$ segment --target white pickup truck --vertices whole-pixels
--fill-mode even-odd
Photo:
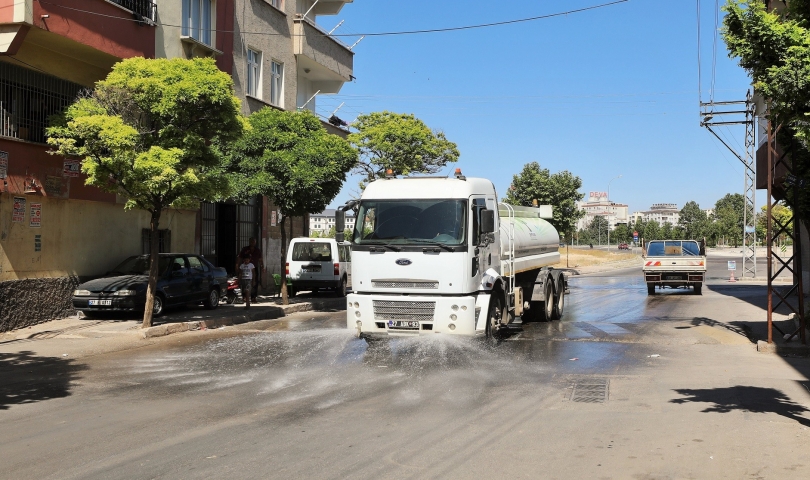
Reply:
[[[695,295],[701,295],[706,272],[706,262],[705,249],[700,242],[692,240],[655,240],[648,243],[645,250],[643,272],[649,295],[655,295],[655,287],[684,288],[692,287]]]

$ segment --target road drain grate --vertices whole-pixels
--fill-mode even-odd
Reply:
[[[607,379],[591,379],[579,381],[572,386],[571,401],[582,403],[606,403],[608,396],[608,391],[609,383]]]

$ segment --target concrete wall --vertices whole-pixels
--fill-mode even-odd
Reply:
[[[138,210],[124,211],[123,205],[103,202],[55,199],[34,195],[25,195],[26,211],[22,222],[12,222],[12,212],[15,194],[0,194],[0,281],[32,278],[82,276],[96,276],[108,271],[127,256],[142,253],[142,228],[149,228],[149,213]],[[184,211],[165,211],[160,227],[171,229],[171,250],[181,252],[193,252],[195,247],[196,212]],[[30,207],[32,203],[41,203],[41,227],[30,227]]]

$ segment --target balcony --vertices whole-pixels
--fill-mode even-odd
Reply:
[[[119,6],[126,10],[130,11],[134,15],[140,19],[148,20],[154,25],[156,21],[157,6],[153,0],[107,0],[109,2]]]
[[[330,36],[316,24],[307,18],[297,17],[294,21],[294,52],[298,61],[298,76],[310,81],[313,87],[323,94],[338,93],[344,83],[352,79],[354,54],[347,45],[335,38]]]
[[[340,12],[340,11],[346,3],[352,3],[354,0],[320,0],[315,5],[312,11],[313,15],[334,15]]]

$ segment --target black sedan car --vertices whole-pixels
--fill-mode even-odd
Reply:
[[[225,269],[216,267],[201,256],[181,253],[159,254],[159,271],[153,311],[154,316],[161,315],[167,306],[202,302],[208,310],[218,307],[220,296],[226,292],[228,275]],[[95,313],[118,311],[143,311],[145,306],[150,260],[149,255],[131,256],[102,277],[82,284],[73,292],[72,303],[74,308],[90,316]]]

